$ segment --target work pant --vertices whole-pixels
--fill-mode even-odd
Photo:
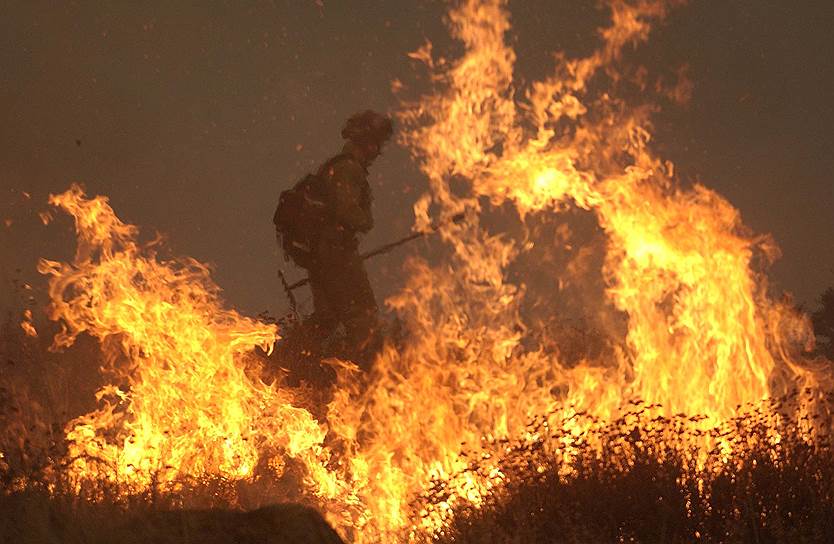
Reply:
[[[378,309],[368,277],[355,240],[349,240],[345,243],[340,241],[331,241],[324,238],[316,249],[314,262],[309,271],[310,285],[313,297],[314,311],[306,325],[317,331],[315,335],[323,339],[331,335],[340,324],[344,326],[346,333],[346,358],[351,359],[362,367],[368,368],[379,344]]]

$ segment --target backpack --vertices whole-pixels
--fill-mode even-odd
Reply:
[[[280,193],[273,219],[279,244],[284,252],[285,259],[290,260],[302,268],[309,269],[313,266],[315,251],[321,231],[331,223],[331,207],[322,174],[345,155],[337,155],[329,160],[314,174],[307,174],[291,188]]]

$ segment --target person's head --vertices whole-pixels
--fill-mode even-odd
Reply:
[[[351,116],[346,122],[341,132],[342,137],[356,145],[362,154],[365,162],[369,164],[380,154],[382,146],[389,140],[393,133],[393,127],[391,119],[387,116],[371,110],[367,110]]]

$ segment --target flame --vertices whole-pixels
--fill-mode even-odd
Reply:
[[[32,311],[29,308],[24,311],[23,319],[20,323],[21,328],[27,336],[33,337],[37,337],[38,335],[37,331],[32,321],[33,319]]]
[[[647,39],[651,22],[664,18],[672,2],[611,2],[611,26],[600,31],[602,46],[585,59],[558,58],[553,77],[533,84],[523,96],[513,85],[514,52],[506,42],[510,19],[503,1],[464,1],[449,13],[452,35],[466,47],[462,58],[452,62],[434,59],[430,44],[411,56],[426,63],[439,92],[405,105],[400,117],[407,129],[401,138],[429,180],[431,191],[414,206],[419,225],[430,225],[429,208],[446,217],[464,210],[468,222],[449,226],[441,232],[448,252],[439,265],[415,257],[409,264],[407,286],[387,303],[397,311],[414,341],[378,360],[379,375],[365,394],[371,439],[363,447],[383,463],[373,469],[397,483],[387,487],[387,502],[398,503],[433,478],[444,479],[461,471],[460,445],[477,450],[485,438],[523,436],[531,418],[549,413],[559,426],[579,411],[607,421],[618,417],[626,400],[635,398],[662,407],[667,414],[701,414],[704,426],[714,426],[738,413],[738,406],[753,405],[795,383],[814,386],[816,378],[791,354],[813,342],[808,321],[788,306],[768,299],[765,278],[753,265],[754,259],[771,261],[778,253],[770,238],[749,234],[735,209],[719,195],[700,185],[685,189],[673,180],[673,167],[650,152],[650,105],[631,107],[613,94],[618,82],[630,79],[627,71],[615,71],[624,49]],[[607,313],[620,313],[626,321],[625,339],[599,358],[567,365],[558,350],[529,349],[524,342],[531,328],[523,309],[529,298],[543,298],[521,282],[507,281],[508,269],[531,247],[529,226],[539,214],[558,214],[573,207],[591,212],[605,236],[603,274]],[[527,228],[522,236],[495,235],[487,214],[509,204]],[[475,503],[495,483],[494,479],[452,481],[449,504],[462,499]],[[610,89],[595,90],[606,78]],[[550,270],[557,278],[566,271]]]
[[[312,466],[309,472],[317,475],[319,490],[325,497],[334,494],[338,483],[323,470],[328,453],[321,443],[327,430],[305,410],[293,406],[298,402],[288,390],[247,376],[245,356],[256,346],[269,350],[276,338],[276,328],[221,308],[217,287],[209,280],[209,269],[193,260],[164,261],[137,244],[135,227],[120,222],[104,197],[86,199],[78,185],[49,200],[74,216],[79,245],[72,264],[41,260],[39,271],[50,276],[50,318],[63,322],[64,330],[55,337],[54,347],[70,346],[78,335],[85,332],[101,340],[114,380],[95,395],[102,407],[67,424],[71,474],[77,479],[106,479],[136,490],[155,482],[173,482],[179,478],[212,475],[233,479],[251,478],[263,451],[276,451]]]
[[[535,83],[520,103],[512,86],[513,53],[503,38],[510,23],[503,2],[466,2],[450,16],[455,34],[467,47],[466,55],[439,78],[448,83],[447,91],[413,106],[403,117],[406,122],[430,120],[404,137],[432,183],[432,203],[446,209],[482,211],[481,196],[495,206],[512,203],[521,217],[544,211],[557,212],[569,204],[593,212],[606,237],[604,272],[608,301],[628,318],[627,351],[617,363],[635,377],[631,382],[606,380],[606,386],[620,389],[615,398],[634,397],[661,404],[676,412],[706,414],[713,424],[732,415],[738,405],[759,401],[770,394],[769,379],[777,365],[791,360],[777,360],[770,348],[779,344],[787,331],[768,327],[769,314],[776,306],[766,296],[764,278],[753,270],[752,261],[757,254],[772,260],[778,251],[768,238],[749,235],[736,211],[725,199],[699,184],[688,190],[673,183],[672,166],[653,156],[649,149],[648,108],[632,108],[606,94],[596,98],[589,90],[590,80],[610,71],[625,47],[647,39],[650,20],[665,17],[668,3],[654,1],[637,3],[611,2],[612,25],[600,32],[604,45],[587,59],[563,60],[552,79]],[[489,238],[482,227],[472,226],[450,233],[446,240],[454,246],[456,273],[484,280],[505,311],[482,322],[524,325],[515,308],[524,292],[503,282],[503,271],[519,250],[515,242]],[[473,198],[455,197],[447,181],[453,176],[470,180]],[[792,335],[807,340],[812,335],[806,322],[792,321]],[[496,342],[505,351],[518,345],[517,335],[500,334]],[[580,387],[572,387],[570,398],[581,401],[588,394]],[[605,416],[596,398],[588,405]],[[560,366],[554,360],[540,362],[545,366]],[[556,131],[567,122],[573,130]],[[428,209],[422,202],[417,212]]]
[[[556,57],[553,75],[520,91],[513,84],[515,53],[508,44],[509,16],[504,0],[467,1],[449,11],[450,30],[465,50],[458,60],[436,59],[430,43],[410,56],[427,66],[438,89],[402,106],[402,139],[429,180],[430,191],[414,205],[418,227],[432,224],[429,209],[445,217],[464,212],[466,221],[443,226],[438,256],[407,259],[405,286],[385,303],[402,319],[408,339],[383,348],[368,379],[357,379],[355,365],[337,362],[340,379],[322,418],[311,415],[302,391],[265,379],[248,353],[257,346],[268,351],[277,337],[276,328],[223,308],[207,267],[191,259],[165,260],[136,241],[137,228],[120,222],[104,197],[86,198],[77,185],[49,201],[74,216],[79,246],[72,264],[42,260],[38,270],[50,276],[50,317],[65,324],[54,345],[67,347],[82,332],[99,338],[108,356],[111,384],[98,391],[99,409],[68,423],[70,474],[77,479],[109,480],[134,491],[187,477],[218,476],[234,480],[255,479],[264,465],[280,472],[290,458],[303,466],[305,490],[321,504],[331,522],[360,542],[439,529],[458,502],[476,505],[506,477],[490,459],[507,438],[538,439],[528,424],[536,417],[578,436],[590,426],[578,413],[607,422],[620,415],[629,400],[640,399],[670,413],[700,414],[712,426],[796,383],[813,387],[815,378],[797,353],[813,344],[808,320],[785,303],[771,300],[758,261],[771,262],[779,253],[770,238],[750,234],[730,203],[704,186],[683,187],[674,180],[673,168],[650,151],[650,104],[634,107],[615,97],[619,86],[636,80],[623,64],[623,51],[648,39],[651,24],[662,19],[676,2],[611,0],[611,25],[599,31],[601,46],[586,58]],[[528,254],[551,256],[573,245],[571,229],[562,224],[550,240],[535,234],[536,218],[567,216],[572,209],[590,214],[601,234],[603,303],[594,317],[624,322],[622,338],[607,334],[605,349],[570,362],[555,328],[535,324],[528,309],[551,306],[554,297],[522,279],[511,281],[509,271]],[[588,273],[589,252],[581,252],[566,266],[537,270],[561,289],[584,284],[576,279]],[[432,511],[414,511],[414,500],[438,480],[447,484],[448,498]],[[489,214],[510,209],[521,233],[497,233]],[[480,457],[483,470],[474,475],[462,449]]]

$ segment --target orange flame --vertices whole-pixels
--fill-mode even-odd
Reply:
[[[624,48],[647,40],[651,22],[663,18],[672,2],[611,0],[611,25],[600,31],[601,47],[585,59],[557,58],[553,75],[521,93],[513,87],[514,52],[507,44],[510,19],[503,0],[466,1],[449,13],[452,34],[466,49],[457,61],[435,61],[430,44],[411,55],[431,68],[439,92],[404,106],[400,116],[407,130],[401,136],[429,180],[431,191],[415,204],[418,227],[430,225],[429,209],[446,216],[465,211],[467,221],[441,228],[442,249],[432,260],[409,258],[405,286],[386,302],[401,317],[409,336],[402,346],[386,345],[362,389],[345,364],[323,422],[304,409],[300,392],[277,383],[265,383],[247,355],[256,346],[270,350],[277,329],[223,308],[207,267],[192,260],[162,260],[136,242],[136,229],[119,221],[103,196],[87,200],[77,186],[49,200],[74,216],[80,245],[72,265],[42,260],[39,271],[50,276],[51,317],[66,324],[54,344],[66,347],[83,331],[100,339],[108,353],[113,382],[98,392],[101,408],[68,424],[72,476],[116,481],[129,489],[142,489],[154,481],[213,475],[234,479],[252,479],[258,466],[280,467],[284,458],[296,459],[304,468],[306,490],[321,501],[331,521],[360,541],[377,541],[398,534],[437,529],[452,505],[464,500],[476,505],[505,477],[490,461],[489,442],[510,437],[529,438],[528,421],[540,416],[579,434],[585,429],[573,415],[580,411],[603,419],[616,417],[626,400],[640,398],[671,413],[703,414],[706,425],[715,425],[735,414],[738,406],[758,402],[796,380],[804,386],[815,382],[797,354],[813,340],[807,319],[767,297],[765,278],[753,268],[754,257],[776,258],[774,243],[745,230],[735,208],[703,185],[685,189],[674,182],[672,167],[650,153],[649,107],[631,107],[614,97],[618,82],[628,80],[629,73],[618,69]],[[569,364],[554,330],[544,329],[555,349],[535,340],[526,307],[531,299],[547,305],[550,300],[523,281],[508,281],[508,270],[529,251],[559,252],[571,234],[566,227],[549,243],[536,238],[530,225],[542,214],[556,216],[572,207],[592,214],[604,237],[603,279],[607,313],[624,319],[624,337],[609,339],[609,348]],[[434,480],[449,480],[450,496],[435,512],[412,512],[411,503]],[[522,235],[497,234],[487,215],[499,207],[510,208],[524,226]],[[541,270],[564,287],[587,268],[579,258],[565,268]],[[478,476],[460,471],[468,465],[460,449],[481,453],[485,470]]]
[[[216,287],[209,279],[209,269],[193,260],[159,261],[154,254],[144,254],[135,241],[136,229],[119,221],[103,196],[87,200],[77,185],[65,193],[51,197],[50,202],[74,215],[80,245],[72,265],[42,260],[38,270],[50,276],[50,318],[63,321],[64,331],[55,337],[55,347],[70,345],[82,331],[100,339],[109,358],[115,382],[96,393],[102,407],[70,422],[67,427],[73,475],[79,478],[102,478],[140,488],[154,481],[173,481],[179,477],[215,475],[236,479],[252,477],[262,451],[278,451],[312,465],[311,472],[319,477],[323,496],[334,494],[338,483],[321,471],[328,454],[321,444],[326,430],[307,411],[294,407],[290,391],[247,377],[244,357],[255,345],[269,350],[276,337],[276,328],[221,308]]]

